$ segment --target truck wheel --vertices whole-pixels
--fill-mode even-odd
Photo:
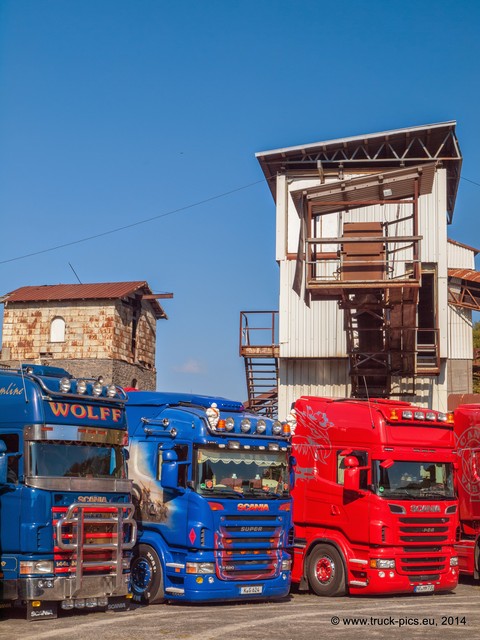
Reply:
[[[317,595],[324,596],[340,596],[346,594],[345,577],[345,572],[342,560],[340,555],[334,547],[327,545],[317,545],[309,558],[307,570],[307,576],[310,587]]]
[[[165,599],[164,594],[164,583],[161,563],[158,555],[153,548],[147,545],[139,544],[134,550],[131,566],[131,583],[133,598],[134,601],[146,604],[162,603]]]

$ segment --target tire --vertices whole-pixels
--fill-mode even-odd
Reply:
[[[346,594],[345,571],[342,559],[339,553],[333,546],[321,544],[315,547],[309,558],[307,570],[307,577],[310,587],[317,595],[326,597],[341,596]]]
[[[164,602],[165,598],[164,591],[164,584],[162,566],[159,556],[153,548],[147,545],[140,544],[135,547],[131,565],[131,586],[134,601],[144,604],[154,604]]]

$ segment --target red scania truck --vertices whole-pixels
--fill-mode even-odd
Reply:
[[[292,440],[296,480],[293,495],[295,535],[292,581],[305,590],[309,588],[319,595],[331,596],[364,594],[429,593],[455,589],[458,579],[458,560],[454,547],[456,529],[458,524],[458,505],[454,491],[454,452],[453,415],[417,407],[405,402],[382,399],[365,400],[301,397],[295,404],[289,419],[294,434]]]
[[[458,406],[454,413],[454,418],[457,456],[458,456],[458,466],[456,476],[456,486],[459,502],[460,534],[456,546],[456,551],[458,555],[460,572],[475,577],[476,579],[480,578],[480,404],[467,404]]]

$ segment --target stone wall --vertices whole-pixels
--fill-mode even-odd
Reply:
[[[65,368],[77,377],[97,377],[101,374],[106,381],[112,381],[123,386],[137,386],[142,389],[156,389],[155,355],[156,339],[156,318],[148,301],[142,301],[138,296],[125,299],[111,300],[94,300],[21,303],[6,303],[4,309],[3,340],[0,364],[4,366],[10,363],[27,362],[48,364]],[[62,318],[65,324],[65,332],[63,341],[52,340],[51,328],[54,318]]]
[[[104,359],[56,359],[42,358],[40,359],[29,359],[22,364],[36,364],[49,365],[62,368],[77,378],[94,378],[103,377],[105,384],[112,382],[123,387],[134,387],[143,390],[156,390],[156,369],[147,369],[139,365],[125,363],[118,360]],[[1,360],[2,367],[18,369],[21,365],[20,361],[8,360]]]
[[[132,364],[139,364],[146,368],[154,369],[155,365],[156,319],[148,302],[141,302],[139,309],[134,341],[132,336],[133,324],[133,306],[127,301],[117,300],[115,301],[82,301],[46,302],[5,304],[3,330],[2,359],[18,360],[23,361],[40,358],[87,359],[116,359]],[[65,323],[65,336],[63,341],[51,341],[51,323],[56,318],[62,318]]]

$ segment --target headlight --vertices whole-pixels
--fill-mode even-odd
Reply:
[[[85,380],[81,379],[77,381],[77,385],[76,390],[78,394],[83,394],[85,393],[87,388],[87,384]]]
[[[116,393],[117,393],[117,389],[115,384],[109,384],[107,387],[107,389],[106,393],[107,397],[115,397]]]
[[[59,384],[60,390],[61,391],[65,393],[66,393],[70,390],[71,386],[71,382],[69,378],[65,377],[61,379]]]
[[[276,435],[280,435],[283,431],[283,426],[281,422],[277,420],[273,423],[272,430],[273,434]]]
[[[97,381],[93,384],[92,389],[92,394],[95,396],[100,396],[102,392],[103,388],[103,385],[98,381]]]
[[[35,561],[20,561],[20,575],[36,575],[53,574],[53,561],[47,560],[39,560]]]
[[[225,427],[227,431],[232,431],[234,428],[235,423],[234,418],[230,417],[227,417],[225,421]]]
[[[450,565],[451,567],[458,566],[458,557],[451,557],[450,560]]]
[[[291,570],[291,566],[292,562],[289,558],[289,560],[282,560],[281,569],[283,571],[289,571]]]
[[[251,422],[250,419],[246,418],[244,418],[241,422],[240,427],[242,432],[246,433],[250,430],[251,426]]]
[[[266,430],[266,421],[262,419],[261,419],[257,421],[256,429],[257,433],[261,434],[265,432]]]
[[[370,566],[371,568],[382,569],[394,569],[395,567],[395,560],[393,559],[371,559],[370,562]]]
[[[214,574],[214,564],[206,562],[186,562],[186,574]]]

